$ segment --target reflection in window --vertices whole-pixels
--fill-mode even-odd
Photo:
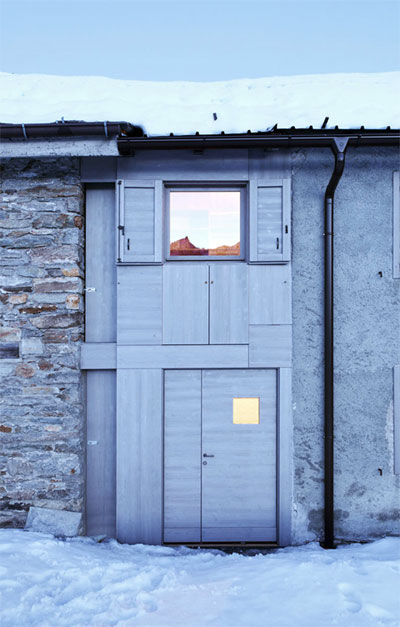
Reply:
[[[240,256],[240,191],[224,191],[170,191],[170,256]]]

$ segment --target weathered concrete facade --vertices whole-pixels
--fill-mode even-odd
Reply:
[[[398,151],[394,148],[348,149],[344,173],[335,195],[335,449],[335,531],[337,539],[364,540],[387,534],[398,534],[400,530],[398,515],[400,476],[393,473],[393,367],[400,362],[400,280],[393,278],[392,264],[393,256],[393,171],[398,167]],[[300,542],[321,538],[323,525],[323,413],[323,271],[324,193],[332,171],[333,157],[328,151],[300,150],[293,153],[292,181],[293,185],[293,341],[294,505],[293,528],[294,539]]]
[[[4,160],[1,172],[0,238],[0,349],[3,357],[0,361],[0,526],[23,526],[30,505],[82,511],[84,502],[84,416],[82,375],[79,366],[79,343],[83,337],[83,281],[84,263],[83,192],[79,175],[79,160],[72,158],[47,158],[42,160],[26,159]]]

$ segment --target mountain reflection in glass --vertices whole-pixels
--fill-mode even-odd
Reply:
[[[240,191],[170,191],[170,256],[240,256]]]

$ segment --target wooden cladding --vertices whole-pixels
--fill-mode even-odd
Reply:
[[[194,541],[277,541],[288,543],[290,536],[291,486],[290,370],[291,360],[291,276],[287,245],[290,241],[289,186],[285,178],[264,180],[262,171],[233,152],[223,161],[220,153],[192,158],[199,170],[187,170],[187,159],[169,154],[167,160],[150,152],[128,160],[120,159],[117,185],[117,219],[114,226],[114,192],[111,186],[88,188],[86,304],[87,334],[81,353],[81,368],[88,371],[88,527],[95,533],[117,534],[119,541],[152,543]],[[241,189],[241,259],[169,259],[168,191],[184,184],[189,187]],[[287,172],[282,167],[274,177]],[[285,455],[276,457],[279,448]],[[97,492],[104,485],[102,496]]]
[[[250,265],[230,262],[209,264],[185,263],[170,263],[163,266],[118,267],[117,303],[118,315],[117,335],[119,344],[153,345],[168,344],[222,344],[248,344],[249,325],[287,325],[291,323],[291,288],[290,267],[286,265]]]
[[[140,266],[136,267],[118,267],[117,304],[117,341],[122,344],[126,343],[151,345],[152,344],[162,344],[162,320],[161,316],[162,306],[162,268],[151,266]]]

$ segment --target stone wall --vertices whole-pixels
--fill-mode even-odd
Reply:
[[[83,337],[83,287],[84,265],[83,192],[79,176],[79,160],[70,158],[38,160],[19,159],[3,161],[1,171],[0,229],[0,526],[23,526],[30,505],[78,511],[82,511],[84,499],[84,470],[83,437],[84,423],[82,375],[79,369],[79,344]]]

